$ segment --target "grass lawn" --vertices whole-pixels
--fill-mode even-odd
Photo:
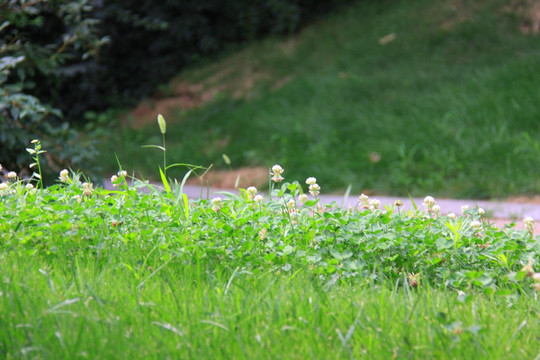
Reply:
[[[162,111],[170,124],[167,148],[170,160],[227,169],[221,154],[227,154],[234,167],[284,165],[295,179],[315,175],[324,188],[343,191],[351,184],[353,191],[403,195],[435,194],[440,196],[488,198],[537,193],[540,189],[540,98],[540,45],[538,35],[523,34],[520,29],[525,17],[512,12],[508,0],[464,2],[415,0],[411,1],[359,1],[303,29],[299,34],[283,39],[269,39],[231,50],[219,59],[188,69],[162,88],[162,93],[170,97],[155,102],[156,108],[137,118],[137,123],[146,123],[148,127],[115,129],[103,147],[101,163],[110,173],[118,167],[112,153],[116,153],[124,167],[146,177],[156,177],[155,166],[161,155],[140,146],[161,142],[155,135],[157,113]],[[176,107],[189,95],[202,105],[195,109]],[[183,176],[179,169],[170,176]]]

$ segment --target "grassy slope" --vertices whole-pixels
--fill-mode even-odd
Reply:
[[[373,2],[361,1],[303,30],[300,34],[285,40],[272,39],[251,45],[216,62],[186,71],[176,81],[202,83],[225,70],[226,74],[213,87],[231,85],[240,88],[247,72],[255,81],[255,85],[243,99],[234,99],[225,91],[214,101],[195,111],[173,111],[168,114],[168,151],[171,161],[222,165],[221,153],[229,154],[234,166],[282,164],[290,178],[317,177],[323,189],[343,189],[351,183],[354,191],[372,190],[380,193],[448,196],[498,197],[539,191],[540,89],[540,47],[538,37],[521,35],[516,19],[503,10],[506,1],[467,2],[462,8],[454,6],[456,1],[402,1]],[[121,137],[102,155],[111,162],[111,151],[117,152],[124,168],[141,170],[146,176],[156,174],[155,165],[162,155],[147,149],[141,150],[140,145],[160,142],[155,124],[143,131],[124,130]],[[383,46],[377,41],[382,37],[394,32],[397,39]],[[370,160],[371,153],[380,154],[380,162]],[[289,81],[275,90],[276,85],[284,79]]]

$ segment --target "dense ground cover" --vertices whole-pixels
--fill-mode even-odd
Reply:
[[[273,192],[265,197],[252,187],[211,199],[189,200],[182,192],[183,182],[172,184],[166,179],[159,189],[120,170],[112,179],[116,190],[96,188],[80,174],[61,171],[58,184],[43,190],[38,174],[30,183],[6,172],[0,185],[0,353],[5,359],[142,358],[325,358],[471,358],[533,358],[538,355],[540,321],[538,308],[540,240],[531,236],[534,221],[526,219],[527,230],[499,229],[490,225],[481,209],[463,209],[463,215],[441,215],[436,200],[428,195],[415,211],[401,212],[399,202],[382,210],[377,200],[362,195],[356,208],[342,209],[333,204],[320,204],[318,198],[321,189],[315,178],[287,182],[287,172],[277,165],[271,169]],[[39,164],[39,141],[30,152]]]
[[[508,0],[466,2],[417,0],[413,1],[360,1],[286,39],[265,40],[230,53],[221,60],[197,67],[183,73],[162,90],[170,106],[179,95],[193,99],[213,99],[194,111],[179,100],[178,108],[168,107],[168,120],[179,125],[171,128],[169,151],[172,158],[192,163],[227,168],[220,156],[228,154],[233,167],[258,165],[268,167],[277,162],[285,166],[295,179],[315,175],[327,189],[345,189],[351,183],[354,193],[370,190],[380,193],[420,196],[427,193],[443,196],[483,198],[535,193],[540,190],[539,176],[540,104],[538,96],[540,49],[537,35],[521,33],[520,26],[524,20]],[[155,143],[152,130],[139,128],[111,131],[101,163],[112,171],[117,165],[109,153],[116,152],[124,166],[146,176],[152,175],[158,153],[141,155],[141,145]],[[156,112],[148,112],[152,127]]]

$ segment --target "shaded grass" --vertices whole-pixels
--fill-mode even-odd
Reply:
[[[540,56],[538,37],[520,34],[518,19],[503,10],[508,1],[476,2],[456,10],[450,1],[418,1],[409,2],[359,2],[303,30],[300,34],[284,40],[271,39],[250,45],[213,63],[183,72],[177,82],[203,82],[221,71],[225,71],[221,84],[239,80],[246,71],[259,80],[245,98],[235,99],[227,93],[219,93],[214,101],[195,111],[173,111],[169,114],[168,155],[176,161],[225,167],[220,157],[225,152],[232,160],[233,166],[270,165],[281,163],[291,178],[317,177],[325,189],[344,189],[351,183],[353,191],[374,191],[378,193],[446,196],[483,198],[540,192],[539,174],[540,106],[539,95],[540,73],[537,66]],[[114,170],[110,154],[116,152],[124,165],[150,176],[156,173],[154,164],[159,155],[141,149],[140,145],[159,142],[156,125],[136,131],[125,129],[103,153],[103,164]],[[377,39],[394,32],[397,38],[383,47]],[[284,78],[290,79],[276,90],[276,82]]]
[[[16,253],[4,254],[0,266],[4,278],[0,284],[1,298],[0,352],[5,359],[24,358],[58,359],[91,358],[111,359],[115,358],[154,359],[176,358],[299,359],[311,358],[332,359],[367,357],[381,359],[409,357],[414,358],[533,358],[538,355],[539,315],[534,298],[523,296],[516,297],[471,295],[468,301],[460,302],[456,293],[421,287],[417,290],[404,288],[395,291],[389,282],[376,287],[341,280],[331,287],[301,272],[291,275],[268,272],[257,275],[238,269],[229,269],[202,261],[194,265],[171,260],[150,278],[160,264],[150,260],[139,278],[124,264],[137,264],[136,251],[111,252],[107,260],[85,255],[39,256],[31,260]]]

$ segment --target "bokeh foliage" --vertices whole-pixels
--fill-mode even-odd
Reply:
[[[84,70],[84,66],[91,63],[90,59],[96,55],[99,48],[106,42],[108,38],[100,38],[96,26],[98,21],[90,16],[92,8],[83,0],[69,2],[61,1],[42,1],[30,2],[19,0],[17,1],[3,1],[0,5],[0,92],[0,138],[2,145],[0,149],[0,162],[7,168],[13,170],[18,169],[27,163],[24,150],[33,138],[40,138],[47,148],[51,150],[47,155],[50,165],[57,167],[72,163],[82,163],[94,153],[92,146],[80,142],[79,136],[62,117],[62,113],[57,107],[57,99],[61,97],[59,91],[61,84],[70,82],[72,74]]]
[[[111,107],[128,105],[153,92],[159,83],[164,82],[186,65],[225,49],[227,45],[252,40],[268,34],[284,34],[293,32],[312,17],[345,0],[322,1],[310,0],[287,1],[283,0],[261,1],[235,0],[222,1],[212,0],[165,1],[133,0],[128,1],[114,0],[39,1],[5,0],[0,2],[0,94],[0,139],[3,145],[0,151],[0,164],[15,170],[25,166],[24,149],[33,138],[39,137],[46,148],[51,149],[48,157],[59,167],[83,162],[93,157],[94,151],[91,143],[81,144],[79,136],[68,124],[79,126],[92,119],[92,113],[105,111]]]

